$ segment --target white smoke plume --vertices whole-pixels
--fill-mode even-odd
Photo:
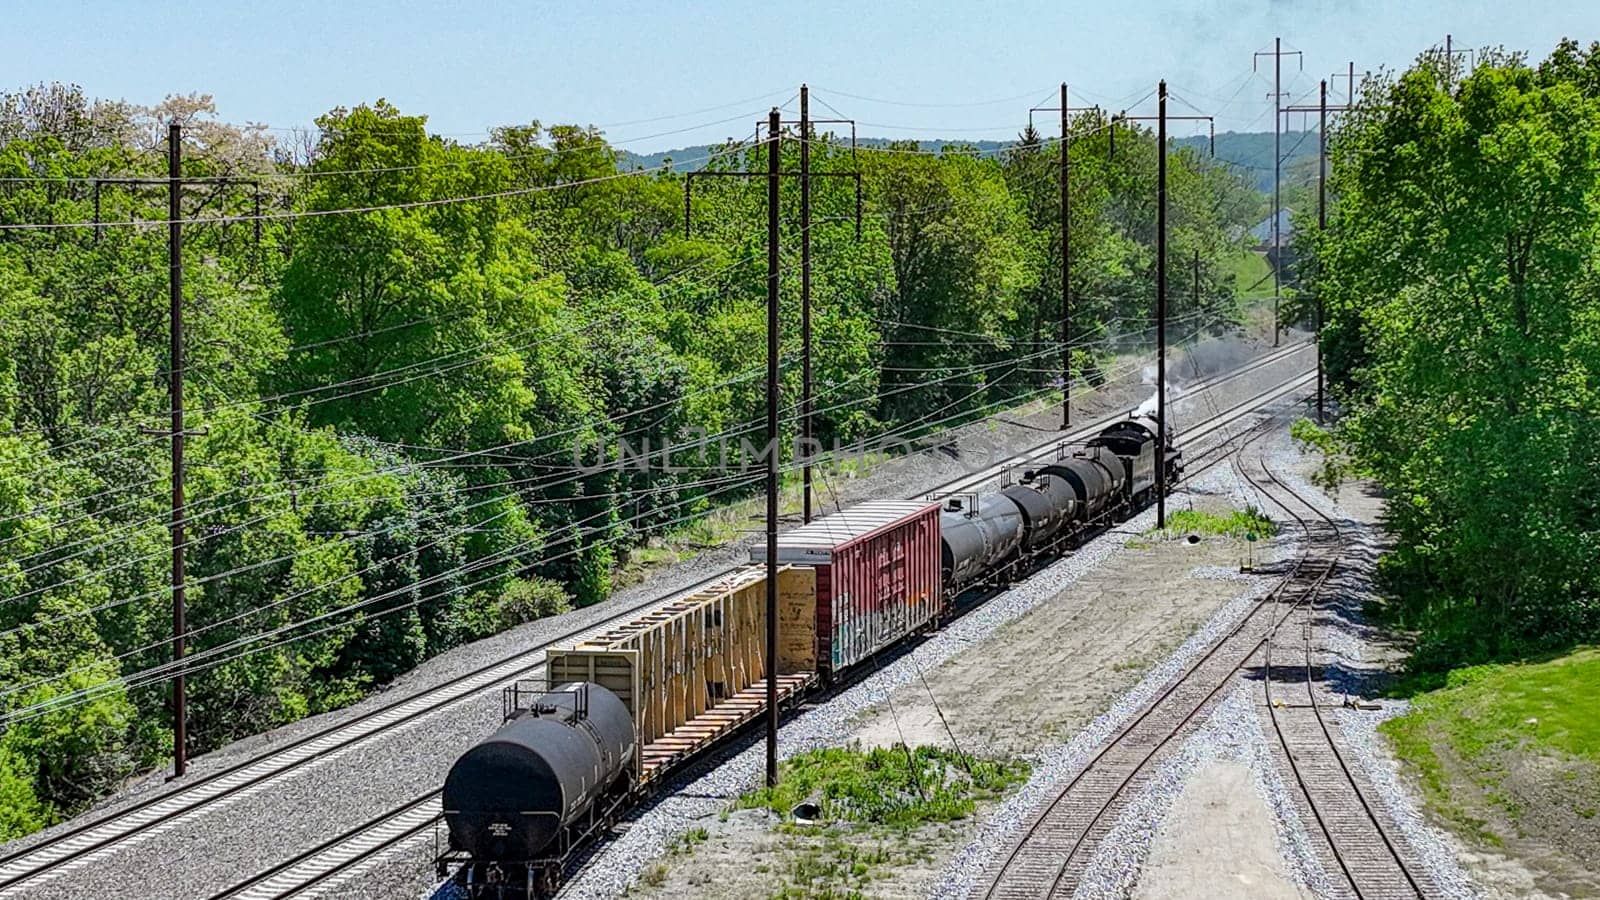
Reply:
[[[1158,394],[1153,392],[1150,397],[1141,403],[1131,414],[1135,417],[1155,417],[1158,410]],[[1179,387],[1168,379],[1166,392],[1170,426],[1171,410],[1172,404],[1181,393]]]

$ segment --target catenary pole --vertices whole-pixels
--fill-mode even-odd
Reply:
[[[1070,159],[1068,86],[1064,81],[1060,87],[1060,119],[1061,133],[1059,163],[1059,196],[1061,231],[1060,305],[1062,356],[1062,430],[1070,426],[1071,345],[1070,306],[1070,279],[1071,265],[1070,240]]]
[[[767,429],[766,568],[766,700],[767,704],[766,779],[768,786],[775,786],[778,780],[777,749],[778,710],[777,705],[778,606],[777,599],[778,550],[777,543],[779,448],[778,402],[779,308],[780,249],[779,245],[781,149],[780,143],[781,129],[780,111],[774,106],[769,115],[767,204],[768,208],[767,345]]]
[[[1327,82],[1324,78],[1320,84],[1318,217],[1319,237],[1326,227],[1326,199],[1327,153],[1326,131],[1327,123]],[[1317,348],[1317,386],[1316,405],[1318,424],[1324,423],[1324,379],[1322,334],[1324,317],[1323,287],[1320,270],[1316,288],[1317,298],[1316,344]]]
[[[1284,112],[1281,76],[1281,61],[1286,54],[1298,57],[1302,71],[1304,67],[1304,53],[1295,49],[1286,53],[1282,49],[1282,38],[1276,37],[1272,53],[1259,51],[1254,54],[1253,69],[1262,56],[1271,55],[1274,61],[1274,86],[1272,97],[1274,112],[1274,130],[1273,203],[1271,223],[1271,242],[1269,260],[1272,264],[1274,296],[1273,341],[1275,347],[1280,343],[1281,331],[1280,313],[1281,293],[1281,270],[1282,254],[1280,229],[1281,191],[1281,161],[1282,117]]]
[[[1068,86],[1064,81],[1060,86],[1058,107],[1041,106],[1029,108],[1029,127],[1033,126],[1033,112],[1058,111],[1061,131],[1058,161],[1058,196],[1060,232],[1059,310],[1061,353],[1062,404],[1061,429],[1066,430],[1070,425],[1071,343],[1070,309],[1071,305],[1071,253],[1070,246],[1071,224],[1070,201],[1070,115],[1075,112],[1100,111],[1099,106],[1070,108]]]
[[[1163,79],[1158,86],[1158,196],[1157,219],[1157,308],[1156,312],[1158,352],[1157,369],[1157,421],[1158,429],[1156,454],[1157,490],[1157,528],[1165,527],[1166,491],[1166,449],[1167,445],[1165,377],[1167,285],[1167,263],[1166,254],[1167,232],[1167,87]]]
[[[1192,303],[1194,311],[1199,311],[1201,307],[1200,274],[1201,273],[1199,252],[1196,249],[1193,253],[1193,276]]]
[[[174,121],[169,126],[168,234],[170,363],[168,380],[170,397],[171,511],[172,656],[177,672],[173,682],[172,705],[174,740],[174,778],[184,776],[187,765],[186,677],[181,667],[186,651],[185,534],[184,445],[185,439],[184,392],[185,369],[182,295],[182,191],[181,170],[182,144],[181,125]]]
[[[811,208],[809,88],[803,83],[800,89],[800,151],[801,305],[802,377],[801,418],[803,521],[808,524],[813,518],[813,488],[812,449],[813,432],[812,409],[813,379],[811,305]]]
[[[1274,280],[1274,291],[1273,346],[1279,346],[1281,330],[1280,317],[1282,247],[1279,229],[1281,203],[1281,107],[1282,103],[1281,86],[1281,37],[1276,37],[1275,42],[1274,57],[1275,65],[1274,88],[1274,202],[1272,212],[1272,232],[1274,260],[1272,265]]]
[[[1319,136],[1318,159],[1319,167],[1318,190],[1318,229],[1320,234],[1326,230],[1326,186],[1328,163],[1326,130],[1329,107],[1327,101],[1327,79],[1322,79],[1319,85],[1319,103],[1315,106],[1290,106],[1285,111],[1317,112],[1319,116]],[[1318,422],[1323,423],[1325,415],[1325,382],[1322,340],[1325,311],[1320,263],[1319,259],[1318,280],[1316,286],[1316,310],[1315,333],[1317,362],[1316,414]],[[1334,107],[1335,110],[1350,110],[1354,105],[1352,99],[1344,105]]]

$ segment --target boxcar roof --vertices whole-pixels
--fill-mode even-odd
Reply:
[[[834,550],[844,545],[913,517],[937,505],[924,501],[903,501],[888,500],[866,502],[842,511],[820,517],[808,524],[778,535],[779,562],[828,563]],[[751,552],[752,562],[765,562],[765,545],[758,544]]]

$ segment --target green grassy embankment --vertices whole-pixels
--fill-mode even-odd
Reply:
[[[1600,858],[1600,689],[1600,648],[1590,648],[1544,662],[1469,667],[1451,672],[1444,687],[1414,696],[1410,711],[1380,726],[1396,752],[1417,777],[1429,808],[1472,843],[1502,849],[1526,862],[1549,887],[1582,895],[1600,889],[1600,874],[1593,871],[1592,861]]]
[[[1228,271],[1233,275],[1235,291],[1242,297],[1271,296],[1271,268],[1263,253],[1243,249],[1228,260]]]

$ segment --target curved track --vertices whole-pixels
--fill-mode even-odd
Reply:
[[[1298,561],[1293,570],[1257,605],[1180,674],[1101,747],[1038,814],[974,896],[990,900],[1033,900],[1040,897],[1071,897],[1095,848],[1113,824],[1109,813],[1152,760],[1208,706],[1261,647],[1279,621],[1272,611],[1300,570]],[[1244,447],[1267,432],[1264,427],[1252,428],[1220,461],[1236,456]]]
[[[9,896],[22,886],[58,877],[174,827],[205,810],[249,796],[314,763],[328,760],[434,713],[481,696],[515,680],[541,673],[544,649],[569,643],[627,620],[663,601],[657,597],[633,604],[611,616],[394,701],[388,702],[212,773],[193,777],[162,793],[64,831],[46,840],[0,858],[0,896]],[[1072,432],[1063,432],[1019,454],[937,488],[942,491],[960,491],[985,482],[1014,467],[1034,461],[1063,441],[1086,437],[1121,414],[1105,417]],[[1194,382],[1186,393],[1210,389],[1292,356],[1308,345],[1287,345],[1225,373]],[[696,590],[735,571],[730,568],[683,590]],[[398,809],[373,822],[385,821],[404,814]],[[1246,404],[1273,393],[1267,390]],[[369,855],[382,847],[362,852]]]
[[[1336,521],[1282,480],[1261,459],[1260,468],[1274,490],[1265,491],[1247,475],[1260,492],[1297,522],[1313,554],[1325,547],[1326,567],[1307,599],[1280,622],[1263,650],[1262,685],[1273,732],[1278,742],[1279,758],[1292,774],[1300,796],[1318,826],[1314,840],[1336,864],[1351,897],[1361,900],[1426,897],[1423,886],[1391,833],[1387,821],[1369,799],[1364,777],[1351,768],[1323,710],[1326,699],[1315,660],[1313,638],[1323,589],[1336,570],[1344,549],[1344,536]],[[1311,513],[1315,522],[1283,502],[1284,495]],[[1281,679],[1290,690],[1281,694],[1273,689]],[[1299,640],[1281,637],[1299,629]]]
[[[1384,823],[1368,801],[1360,780],[1345,762],[1321,711],[1312,659],[1311,626],[1319,597],[1337,568],[1338,551],[1326,555],[1309,520],[1286,504],[1273,490],[1280,491],[1321,517],[1337,540],[1338,526],[1261,464],[1272,489],[1238,465],[1239,473],[1257,492],[1284,510],[1307,534],[1306,550],[1267,596],[1182,673],[1100,749],[1036,817],[974,896],[1010,900],[1070,897],[1078,887],[1095,850],[1114,824],[1113,810],[1119,809],[1154,759],[1205,712],[1255,659],[1263,660],[1263,679],[1280,747],[1319,826],[1325,853],[1338,867],[1356,899],[1427,896]],[[1312,700],[1304,706],[1313,714],[1290,721],[1288,712],[1274,704],[1270,685],[1279,676],[1272,657],[1286,646],[1282,636],[1290,626],[1301,626],[1302,638],[1293,672],[1302,677]],[[1270,430],[1257,424],[1224,456],[1237,462],[1243,450]]]
[[[245,898],[256,900],[294,896],[316,896],[336,891],[340,881],[362,866],[376,862],[379,858],[425,838],[424,829],[443,820],[436,806],[439,791],[433,791],[398,807],[388,813],[295,857],[289,862],[213,895],[210,899]],[[1312,376],[1308,373],[1262,392],[1223,411],[1185,436],[1189,441],[1223,430],[1266,404],[1272,403],[1304,386]],[[1003,464],[951,483],[969,489],[993,479],[1005,468],[1036,461],[1050,454],[1064,437],[1059,437]],[[1204,458],[1227,445],[1223,443],[1202,450],[1198,458]],[[1225,454],[1193,470],[1198,472],[1226,458]],[[415,824],[423,808],[432,811],[425,821]],[[1250,429],[1252,433],[1262,426],[1259,422]],[[291,873],[296,880],[292,884],[287,880]],[[1085,431],[1101,427],[1098,422]]]

